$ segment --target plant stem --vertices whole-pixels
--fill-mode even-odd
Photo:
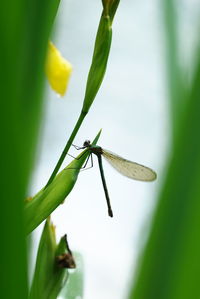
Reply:
[[[82,110],[72,133],[55,167],[53,172],[50,177],[45,187],[45,188],[52,182],[56,175],[76,135],[82,123],[90,108],[101,85],[106,70],[108,58],[109,57],[110,49],[112,38],[112,22],[120,0],[115,0],[107,3],[106,9],[106,14],[105,11],[105,4],[108,2],[103,2],[104,9],[101,16],[96,38],[95,43],[93,57],[88,76]],[[110,16],[107,16],[108,12],[110,13]]]
[[[64,160],[73,141],[84,119],[87,114],[86,112],[81,111],[80,115],[74,128],[72,132],[60,157],[50,177],[45,187],[45,188],[52,182],[56,175]]]

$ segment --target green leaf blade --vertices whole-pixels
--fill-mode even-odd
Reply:
[[[156,298],[169,299],[178,299],[199,298],[199,294],[200,290],[199,286],[200,266],[199,268],[200,252],[199,227],[200,227],[200,167],[200,139],[197,137],[199,133],[200,121],[200,51],[199,51],[192,77],[191,83],[186,95],[188,99],[182,103],[182,113],[177,130],[174,141],[171,145],[171,153],[167,175],[160,194],[158,205],[156,209],[152,223],[151,231],[139,265],[136,280],[129,298],[134,299]]]
[[[88,156],[89,152],[85,150],[84,154],[82,153],[75,159],[65,168],[59,173],[50,185],[45,188],[41,190],[29,201],[25,205],[25,214],[26,232],[29,233],[32,231],[44,220],[62,203],[71,191],[75,184],[80,170],[85,161]],[[101,133],[101,130],[97,135],[92,144],[96,144]]]

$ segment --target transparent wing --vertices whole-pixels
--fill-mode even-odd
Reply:
[[[155,172],[151,169],[145,166],[139,164],[135,162],[130,161],[119,156],[109,151],[102,149],[103,151],[102,155],[115,169],[123,175],[132,179],[138,180],[141,181],[151,181],[155,180],[157,176]]]

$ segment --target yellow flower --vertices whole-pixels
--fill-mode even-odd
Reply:
[[[72,65],[66,60],[62,57],[60,53],[53,44],[52,42],[49,42],[48,47],[47,57],[46,64],[46,73],[49,83],[53,90],[59,94],[59,95],[64,96],[65,93],[68,85],[69,80],[72,70]]]

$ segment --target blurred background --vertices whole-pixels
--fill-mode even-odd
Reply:
[[[163,19],[161,3],[155,0],[141,1],[121,0],[113,25],[113,40],[106,74],[103,83],[91,109],[74,141],[76,145],[81,146],[85,139],[93,139],[101,127],[102,129],[99,145],[126,158],[150,167],[157,172],[158,177],[155,182],[147,183],[133,181],[120,175],[103,160],[103,164],[114,215],[113,219],[108,217],[106,203],[97,162],[94,156],[94,168],[81,172],[75,187],[64,203],[53,214],[52,219],[56,227],[58,237],[67,233],[69,242],[72,249],[81,253],[84,261],[84,277],[85,299],[121,299],[126,298],[131,273],[135,269],[139,252],[147,237],[149,230],[152,212],[157,200],[161,186],[165,176],[165,167],[169,151],[170,135],[170,125],[168,95],[166,83],[165,46]],[[82,104],[88,72],[91,61],[96,33],[102,8],[101,0],[78,1],[66,0],[61,3],[57,20],[57,27],[52,40],[61,52],[73,65],[73,71],[67,94],[64,98],[58,98],[47,84],[46,91],[46,110],[42,129],[37,162],[33,176],[31,188],[31,195],[35,194],[47,181],[62,151],[78,117]],[[180,18],[180,23],[178,27],[180,31],[180,48],[182,44],[182,37],[187,35],[187,44],[181,49],[182,59],[188,63],[196,41],[195,29],[198,21],[197,0],[179,1],[178,11]],[[41,231],[43,224],[34,232],[34,249],[36,253]],[[68,157],[63,164],[63,169],[72,159]],[[77,154],[73,148],[69,151],[73,155]]]

